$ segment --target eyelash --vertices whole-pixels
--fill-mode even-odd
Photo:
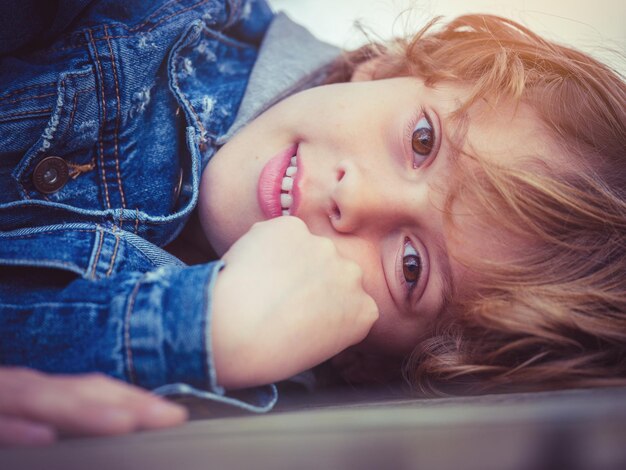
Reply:
[[[437,144],[437,136],[433,122],[428,113],[423,107],[420,107],[413,117],[409,121],[405,129],[404,136],[405,140],[408,144],[409,149],[413,155],[412,163],[412,167],[416,169],[424,165],[435,151]],[[423,162],[417,163],[415,160],[416,153],[413,149],[413,144],[412,140],[416,127],[423,118],[425,119],[432,130],[433,140],[432,148],[428,155],[419,155],[423,158]]]

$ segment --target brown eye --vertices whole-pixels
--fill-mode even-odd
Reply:
[[[412,136],[412,147],[413,151],[420,155],[425,156],[429,155],[432,151],[434,147],[435,141],[434,131],[430,122],[426,117],[422,117],[415,126]]]
[[[405,280],[409,283],[414,283],[418,281],[421,273],[421,261],[418,255],[409,254],[403,257],[403,273]]]

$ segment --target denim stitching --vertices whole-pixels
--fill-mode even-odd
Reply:
[[[9,119],[10,118],[27,115],[34,115],[32,116],[38,115],[47,114],[52,112],[52,108],[45,108],[47,109],[37,110],[33,110],[25,111],[8,115],[3,116],[0,120],[1,121],[5,121]]]
[[[59,138],[59,140],[63,140],[67,133],[70,128],[72,127],[75,116],[75,112],[77,111],[77,104],[79,95],[90,92],[95,91],[95,87],[90,87],[90,88],[78,90],[74,95],[73,101],[72,108],[67,126],[63,133]],[[91,70],[78,73],[73,73],[72,76],[80,77],[91,73]]]
[[[56,91],[51,93],[43,94],[42,95],[30,96],[25,96],[11,100],[5,102],[6,104],[11,103],[15,103],[31,99],[36,99],[43,98],[56,95]]]
[[[117,110],[114,134],[114,150],[116,173],[118,186],[120,193],[122,205],[122,208],[126,209],[125,195],[123,189],[121,178],[119,160],[119,129],[121,110],[121,100],[119,90],[119,85],[115,57],[110,40],[106,39],[111,56],[111,61],[113,72],[114,81],[117,105]],[[105,34],[108,38],[108,30],[106,24],[104,27]]]
[[[200,119],[193,106],[186,97],[181,94],[180,99],[185,102],[185,103],[190,110],[194,117],[197,122],[200,132],[200,138],[204,140],[207,133]],[[176,86],[179,90],[182,89],[179,82],[178,77],[175,72],[172,76],[175,82]],[[179,57],[178,50],[175,57],[177,58]]]
[[[72,127],[75,116],[77,109],[77,105],[78,99],[80,94],[89,93],[95,91],[95,87],[90,87],[90,88],[77,91],[74,95],[73,101],[72,108],[67,126],[63,133],[59,138],[59,140],[63,140],[67,134],[69,130]],[[95,166],[95,155],[91,161],[90,165]]]
[[[17,238],[21,239],[26,238],[31,238],[40,235],[47,235],[57,233],[62,231],[60,230],[50,230],[48,231],[44,231],[30,234],[16,235],[4,235],[0,237],[0,240],[5,238],[10,239],[15,239]],[[71,232],[95,233],[98,230],[94,229],[72,229]]]
[[[49,87],[53,87],[57,84],[57,80],[52,82],[44,83],[31,85],[24,87],[16,89],[5,95],[0,96],[0,102],[5,100],[10,97],[21,92],[35,88],[42,87],[40,88]],[[72,75],[77,76],[81,76],[89,73],[92,71],[84,71],[80,72],[72,73]]]
[[[80,165],[69,162],[68,161],[68,165],[73,171],[69,173],[73,180],[81,174],[94,169],[96,165],[96,157],[94,153],[91,160],[88,164]],[[59,140],[63,140],[69,130],[72,127],[75,116],[75,113],[77,109],[77,104],[79,95],[90,92],[95,91],[95,87],[90,87],[90,88],[77,91],[74,96],[72,110],[70,116],[68,125]]]
[[[174,13],[161,19],[160,21],[156,23],[150,28],[145,31],[149,32],[154,29],[164,22],[171,18],[179,15],[186,12],[194,9],[204,4],[209,2],[211,0],[202,0],[196,4]]]
[[[96,270],[99,259],[101,252],[102,247],[104,238],[104,231],[98,228],[98,232],[100,232],[100,239],[99,244],[94,261],[91,272],[91,277],[92,279],[96,279]]]
[[[28,308],[51,307],[55,308],[56,307],[67,307],[68,303],[58,302],[33,302],[35,303],[23,304],[15,304],[3,303],[1,304],[3,308],[9,308],[21,310]],[[76,306],[92,306],[101,307],[101,305],[97,303],[89,302],[72,302],[71,305]]]
[[[126,355],[126,363],[129,379],[132,384],[137,384],[132,357],[132,350],[130,344],[130,319],[134,305],[143,277],[138,280],[131,294],[125,317],[124,328],[124,336]]]
[[[106,101],[104,91],[104,76],[102,70],[102,68],[97,50],[97,46],[93,40],[93,35],[91,30],[88,30],[90,41],[94,49],[95,58],[99,72],[102,101],[102,106],[103,120],[99,130],[98,141],[100,152],[101,172],[104,185],[107,208],[111,208],[110,202],[104,162],[104,148],[102,138],[102,128],[106,123]]]
[[[234,19],[236,19],[242,6],[242,3],[235,0],[231,0],[226,3],[228,3],[230,7],[229,11],[229,15],[225,23],[224,28],[225,29],[229,28],[234,23]]]
[[[66,75],[58,84],[58,89],[61,90],[56,92],[60,96],[65,94],[65,81],[68,77]],[[26,188],[21,178],[18,182],[21,188],[23,194],[30,200],[32,198],[28,195],[28,191]],[[35,165],[36,158],[33,158],[29,164],[24,170],[24,174],[29,173],[31,168]],[[41,194],[41,197],[48,202],[50,202],[50,200],[46,194]],[[57,109],[59,109],[59,112],[63,112],[59,105],[57,100]],[[42,152],[43,148],[36,151],[35,155]],[[42,136],[42,138],[47,131],[48,127],[47,125]],[[51,135],[47,139],[52,140]],[[50,113],[53,112],[51,108]]]
[[[122,28],[130,32],[135,32],[139,31],[149,23],[149,19],[156,14],[159,10],[177,2],[177,0],[173,0],[163,5],[149,16],[141,23],[135,26],[131,27],[122,23],[109,24],[109,26],[113,26],[117,28]],[[191,6],[179,11],[175,12],[159,21],[150,28],[145,31],[150,32],[166,20],[170,19],[204,4],[211,0],[203,0]],[[86,44],[86,40],[79,36],[75,45],[74,45],[49,49],[54,52],[59,51],[64,51],[76,49]],[[127,39],[137,37],[134,35],[119,35],[115,36],[112,36],[96,38],[92,38],[92,42],[96,42],[111,39]],[[101,26],[97,25],[90,29],[90,31],[98,31]],[[73,33],[76,35],[84,34],[85,30],[80,30]]]
[[[93,91],[95,91],[95,87],[90,87],[89,89],[85,89],[77,91],[74,96],[73,103],[73,105],[69,119],[68,127],[67,127],[65,132],[67,132],[67,129],[71,128],[77,109],[77,104],[79,96],[80,95],[85,93],[89,93]]]
[[[120,240],[120,235],[115,235],[116,241],[110,264],[108,271],[107,269],[106,277],[109,277],[111,274],[113,269],[117,254]]]
[[[237,43],[237,40],[229,40],[230,38],[218,35],[223,34],[218,31],[206,30],[211,31],[217,34],[213,37],[217,40],[221,42],[232,46],[241,48],[242,47],[241,43]],[[93,38],[94,43],[111,39],[123,39],[136,38],[136,35],[113,35],[109,36],[105,36]],[[54,51],[61,51],[73,49],[77,47],[67,47],[65,48],[54,49]]]
[[[162,10],[177,2],[177,0],[170,0],[170,1],[162,5],[156,10],[154,12],[144,19],[142,23],[131,28],[129,28],[129,31],[135,31],[139,30],[147,24],[149,23],[150,19]]]
[[[201,132],[200,134],[200,138],[204,141],[206,138],[207,132],[203,125],[203,124],[198,115],[192,104],[185,98],[190,109],[193,115],[197,122],[199,128]],[[180,87],[177,80],[177,85]]]
[[[39,87],[51,87],[55,85],[56,85],[56,81],[54,82],[47,83],[41,84],[37,84],[28,86],[14,90],[6,95],[0,96],[0,101],[2,101],[16,94],[18,94],[24,91]]]
[[[84,273],[86,271],[79,266],[73,263],[63,261],[59,261],[54,258],[54,263],[67,268],[75,268],[80,271]],[[22,258],[10,258],[11,259],[8,261],[15,262],[15,261],[20,262],[45,261],[49,261],[49,259],[44,259],[40,258],[36,259]],[[0,262],[5,260],[0,258]],[[10,266],[14,266],[13,264],[7,264]],[[19,266],[21,265],[14,265]]]

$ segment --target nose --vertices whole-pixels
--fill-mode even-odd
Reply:
[[[404,186],[403,182],[387,174],[380,174],[352,160],[343,160],[335,166],[335,182],[331,195],[331,206],[330,220],[335,230],[341,233],[354,233],[364,228],[387,227],[391,224],[407,222],[415,217],[414,210],[418,210],[419,203],[416,195],[415,188],[410,189]]]

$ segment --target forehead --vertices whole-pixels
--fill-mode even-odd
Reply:
[[[548,164],[555,163],[562,151],[550,136],[548,129],[531,106],[522,101],[517,101],[504,97],[497,97],[493,94],[476,100],[466,111],[460,120],[454,118],[454,113],[470,98],[471,88],[460,85],[446,83],[438,85],[431,89],[433,99],[440,107],[440,112],[443,123],[445,138],[465,152],[500,165],[513,166],[529,159]],[[461,122],[463,127],[461,134],[458,127]]]
[[[476,193],[488,199],[490,194],[481,191],[481,186],[466,192],[455,194],[454,184],[478,184],[476,179],[469,177],[469,173],[479,168],[479,162],[508,169],[545,172],[560,171],[565,161],[564,151],[550,137],[546,127],[529,105],[505,100],[480,99],[470,106],[461,121],[463,130],[462,135],[454,134],[460,123],[451,116],[469,96],[469,90],[449,85],[435,88],[432,92],[446,103],[442,118],[443,133],[447,135],[448,152],[453,153],[452,146],[458,150],[450,170],[454,176],[449,178],[448,191],[454,196],[449,207],[449,221],[446,238],[452,273],[458,293],[470,292],[475,278],[480,275],[480,270],[474,270],[475,266],[509,265],[532,248],[532,241],[504,228],[512,215],[500,205],[493,211],[490,200],[475,198]]]

